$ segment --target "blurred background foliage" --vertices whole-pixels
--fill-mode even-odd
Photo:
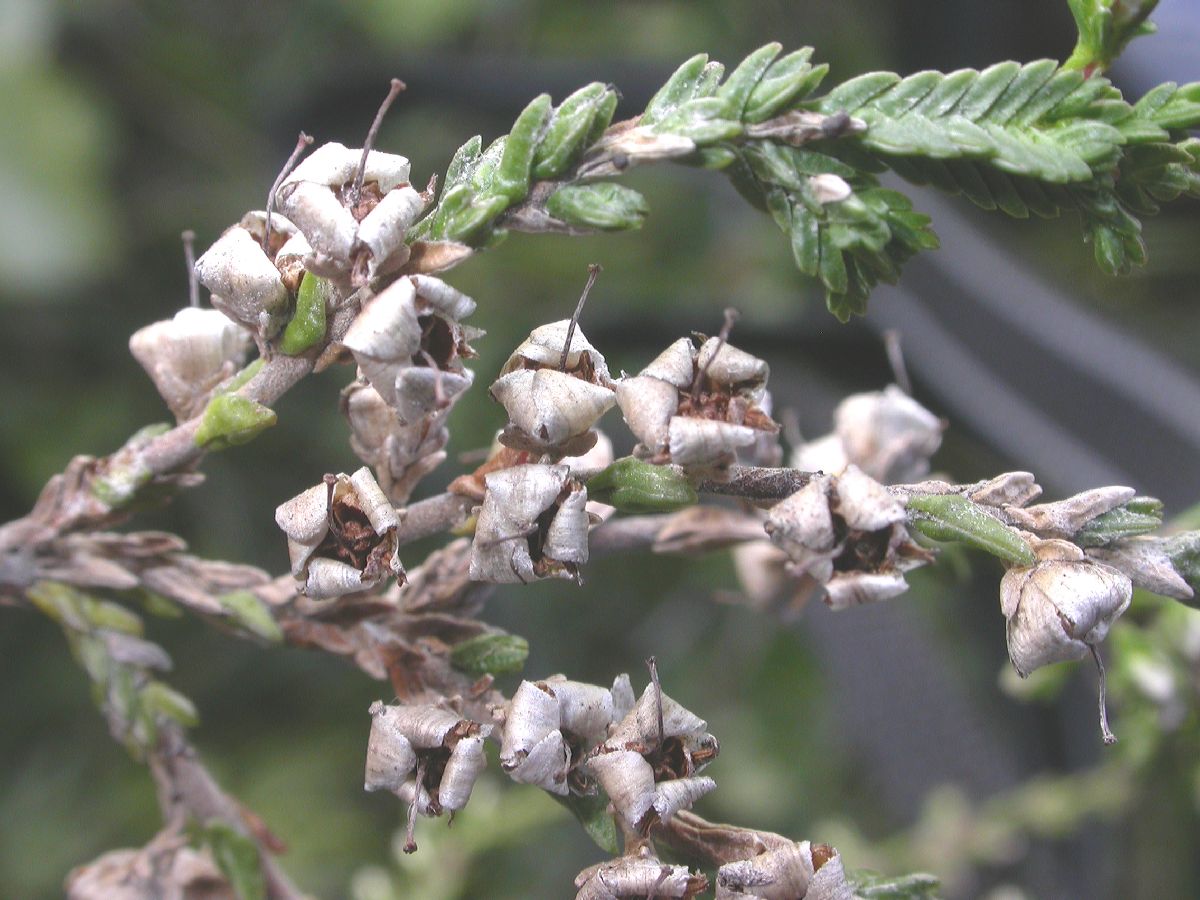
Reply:
[[[166,410],[126,349],[128,334],[187,302],[179,231],[194,228],[201,250],[246,209],[259,207],[298,130],[357,146],[393,74],[410,86],[385,124],[378,146],[409,156],[421,184],[472,134],[502,134],[528,98],[546,89],[557,99],[591,79],[615,82],[625,96],[617,117],[636,111],[677,63],[698,50],[730,63],[767,40],[814,45],[835,83],[866,70],[980,67],[1001,59],[1065,58],[1075,39],[1066,4],[1032,0],[979,4],[876,0],[555,3],[550,0],[302,0],[258,3],[5,0],[0,7],[0,315],[0,520],[25,514],[43,483],[75,453],[105,453]],[[994,562],[955,553],[894,603],[833,615],[819,605],[788,625],[714,598],[738,591],[729,558],[598,560],[581,590],[562,582],[497,593],[486,618],[531,640],[530,677],[560,672],[606,684],[620,670],[644,680],[643,658],[656,653],[666,690],[707,719],[723,746],[703,815],[838,844],[850,866],[937,872],[949,897],[1180,897],[1200,894],[1196,612],[1142,596],[1108,644],[1118,747],[1101,753],[1090,668],[1061,666],[1019,685],[1007,668]],[[806,436],[824,433],[837,399],[891,379],[877,333],[888,326],[904,332],[919,398],[951,422],[937,467],[964,481],[1015,467],[1032,469],[1056,497],[1093,472],[1114,473],[1166,500],[1171,515],[1200,500],[1200,404],[1152,414],[1156,378],[1107,356],[1088,379],[1053,367],[1059,339],[1089,358],[1106,355],[1038,319],[1040,302],[1021,325],[1045,344],[990,326],[968,287],[1032,277],[1039,290],[1070,295],[1067,313],[1145,351],[1199,398],[1197,205],[1181,204],[1148,225],[1151,266],[1120,282],[1100,277],[1073,221],[1013,222],[916,193],[944,237],[970,231],[983,249],[965,278],[917,265],[905,296],[881,291],[867,320],[840,328],[796,274],[776,226],[744,205],[720,177],[655,167],[629,179],[652,203],[644,232],[579,240],[518,235],[455,271],[449,280],[479,300],[481,386],[532,325],[569,314],[591,260],[606,268],[583,321],[613,370],[636,370],[678,334],[717,328],[725,305],[743,312],[735,340],[771,361],[777,407],[794,409]],[[195,740],[221,781],[291,845],[283,865],[313,894],[375,898],[558,897],[598,852],[564,812],[541,793],[500,783],[495,765],[454,827],[423,821],[415,858],[396,854],[400,804],[361,790],[368,704],[387,690],[337,661],[297,650],[254,648],[183,618],[150,624],[177,663],[172,683],[195,701],[203,718]],[[58,897],[65,871],[112,847],[142,845],[158,827],[150,778],[109,739],[55,626],[32,613],[7,611],[0,629],[0,897]],[[274,505],[331,472],[357,466],[335,407],[348,368],[308,381],[278,404],[280,424],[253,444],[206,461],[207,485],[137,524],[180,532],[197,552],[283,570],[283,543],[272,522]],[[1113,76],[1132,95],[1161,80],[1198,80],[1199,12],[1185,0],[1164,0],[1156,17],[1164,33],[1135,44]],[[463,468],[455,455],[486,445],[502,417],[478,388],[455,411],[451,460],[426,485],[430,493]],[[1033,439],[1023,420],[1066,423],[1077,441],[1061,454]],[[925,309],[958,324],[944,335],[902,315],[915,293]],[[945,348],[961,348],[966,370],[942,368]],[[1004,410],[985,392],[1009,379]]]

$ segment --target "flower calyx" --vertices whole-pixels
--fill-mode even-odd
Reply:
[[[498,583],[525,583],[546,578],[578,579],[580,567],[588,561],[588,529],[590,525],[586,486],[572,478],[568,465],[526,464],[501,469],[485,476],[485,496],[478,515],[470,565],[471,580]]]
[[[522,681],[506,712],[499,764],[515,782],[535,785],[560,796],[594,792],[594,788],[585,781],[580,766],[584,759],[607,735],[611,725],[625,716],[634,705],[634,698],[628,674],[617,677],[611,688],[568,680],[560,675],[537,681]]]
[[[840,476],[816,475],[806,486],[770,509],[764,527],[772,542],[788,555],[791,575],[806,575],[826,588],[826,603],[835,609],[888,599],[908,590],[903,572],[932,560],[932,555],[914,542],[905,526],[905,503],[852,464]]]
[[[613,729],[610,735],[586,758],[584,769],[604,789],[627,830],[645,836],[657,822],[666,822],[680,809],[690,808],[695,801],[715,788],[713,779],[696,774],[719,754],[719,742],[708,730],[705,722],[663,693],[655,681],[647,686],[635,705]]]
[[[395,706],[376,701],[370,708],[372,722],[367,751],[364,787],[366,791],[389,790],[419,814],[428,818],[456,812],[466,806],[475,782],[486,767],[485,742],[493,727],[465,718],[450,710],[431,705]],[[410,832],[406,852],[415,851],[410,822]]]
[[[363,467],[352,474],[327,475],[323,483],[307,490],[276,508],[276,522],[287,536],[291,570],[297,582],[299,592],[314,600],[324,600],[375,588],[394,575],[403,584],[405,573],[399,557],[395,534],[401,519],[367,468]]]
[[[622,378],[616,383],[617,401],[631,430],[641,442],[634,452],[657,463],[670,462],[689,467],[722,468],[735,461],[739,449],[752,447],[762,435],[774,436],[780,428],[768,415],[769,403],[765,385],[770,371],[766,362],[732,346],[718,336],[697,345],[689,338],[680,338],[635,376]]]
[[[183,421],[199,413],[213,388],[232,375],[244,360],[249,343],[247,331],[218,310],[187,307],[177,312],[173,318],[152,323],[134,332],[129,342],[130,352],[148,374],[158,391],[178,420]]]
[[[424,210],[430,198],[409,184],[410,166],[406,157],[372,150],[367,154],[361,190],[355,194],[355,183],[363,152],[332,141],[315,150],[286,177],[274,195],[281,211],[302,231],[312,251],[305,264],[312,271],[358,288],[379,276],[397,271],[410,257],[405,239],[406,232]]]
[[[548,454],[556,458],[584,454],[597,440],[591,428],[616,401],[611,378],[604,358],[569,319],[537,327],[513,352],[490,389],[491,396],[505,407],[509,421],[500,438],[502,443],[513,449]]]

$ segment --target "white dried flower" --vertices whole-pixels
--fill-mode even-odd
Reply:
[[[470,568],[471,580],[499,583],[523,583],[544,578],[576,578],[579,567],[588,560],[587,532],[590,522],[585,508],[587,500],[586,488],[571,479],[568,465],[516,465],[485,476],[486,493],[477,521]]]
[[[647,847],[636,855],[625,856],[588,867],[575,878],[575,886],[579,889],[575,900],[644,900],[648,898],[693,898],[708,888],[708,882],[703,874],[692,874],[685,866],[664,864],[653,855]]]
[[[466,805],[475,782],[486,766],[484,743],[493,727],[463,718],[448,710],[432,706],[388,706],[377,700],[371,707],[372,723],[367,752],[365,786],[366,791],[389,790],[407,802],[416,800],[417,812],[430,817],[460,810]]]
[[[425,205],[425,198],[409,184],[409,161],[401,156],[374,151],[368,154],[360,197],[350,197],[362,154],[361,149],[350,149],[338,143],[327,143],[312,153],[289,174],[275,194],[280,207],[304,234],[312,248],[311,268],[324,274],[350,274],[358,284],[395,270],[408,259],[409,252],[404,240],[406,229],[417,219]]]
[[[719,743],[707,730],[707,724],[666,695],[652,682],[630,711],[584,762],[585,769],[607,793],[615,810],[629,829],[645,835],[656,822],[665,822],[680,809],[689,808],[695,801],[715,788],[712,778],[697,775],[719,752]]]
[[[450,438],[445,423],[450,408],[430,415],[411,425],[401,424],[394,409],[388,405],[374,388],[361,379],[344,388],[341,397],[341,408],[350,425],[352,449],[363,462],[373,467],[379,484],[394,505],[405,504],[417,483],[445,460],[444,448]]]
[[[715,900],[738,900],[742,898],[758,898],[768,900],[853,900],[853,890],[847,882],[840,854],[828,845],[804,842],[771,849],[751,858],[723,864],[717,872]]]
[[[620,675],[609,689],[556,676],[537,682],[523,681],[513,697],[506,716],[500,756],[501,767],[517,782],[536,785],[565,797],[570,791],[569,776],[585,755],[606,736],[610,724],[623,717],[632,708],[634,701],[628,675]]]
[[[912,541],[905,526],[906,516],[903,501],[852,464],[839,476],[813,476],[803,488],[771,508],[764,527],[774,544],[787,554],[791,575],[807,575],[826,587],[826,603],[836,609],[887,599],[903,592],[908,587],[901,572],[928,561],[930,556]]]
[[[350,350],[367,380],[395,411],[401,424],[412,424],[449,405],[472,383],[473,373],[463,367],[461,358],[475,355],[468,341],[482,333],[462,326],[459,319],[474,311],[474,301],[436,279],[401,277],[366,304],[341,341]]]
[[[1007,620],[1007,640],[1010,660],[1022,678],[1043,665],[1066,660],[1079,660],[1104,639],[1111,624],[1123,613],[1130,603],[1132,587],[1129,577],[1116,569],[1087,557],[1081,549],[1066,541],[1054,539],[1036,542],[1033,547],[1039,561],[1032,566],[1011,568],[1003,577],[1000,590],[1002,611]]]
[[[372,589],[393,575],[403,582],[404,570],[399,558],[395,535],[400,518],[367,468],[362,467],[351,475],[327,476],[326,482],[309,489],[276,508],[276,522],[287,536],[291,570],[300,592],[313,599],[331,599],[350,593]]]
[[[146,371],[171,410],[181,422],[199,412],[201,404],[216,385],[233,374],[244,360],[249,341],[247,332],[217,310],[187,307],[177,312],[172,319],[156,322],[135,331],[129,343],[131,353]]]
[[[895,385],[890,385],[882,391],[859,393],[846,398],[836,407],[834,433],[796,447],[791,460],[793,467],[806,471],[839,472],[852,463],[874,479],[887,484],[914,481],[923,477],[929,472],[929,460],[940,446],[944,423]]]
[[[260,239],[240,223],[226,230],[210,248],[196,261],[195,272],[200,283],[210,290],[214,307],[264,338],[273,337],[286,321],[289,310],[290,294],[272,258],[264,251]]]
[[[610,376],[604,359],[577,327],[572,334],[565,367],[560,368],[571,322],[564,320],[538,327],[517,348],[502,368],[500,376],[490,389],[491,396],[505,407],[509,421],[501,439],[506,445],[519,449],[574,455],[587,451],[594,439],[590,429],[615,402]]]
[[[753,447],[762,454],[761,437],[777,434],[778,426],[768,417],[769,401],[765,388],[769,370],[765,362],[717,338],[710,338],[697,349],[689,339],[678,339],[636,376],[623,378],[616,383],[617,402],[629,426],[640,442],[635,452],[659,462],[671,462],[686,466],[721,467],[734,461],[740,449]]]

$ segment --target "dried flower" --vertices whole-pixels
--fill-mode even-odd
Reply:
[[[563,357],[571,321],[565,320],[538,327],[513,352],[490,391],[491,396],[505,407],[509,420],[500,440],[515,449],[556,452],[560,455],[577,455],[587,451],[595,439],[589,430],[615,402],[610,376],[604,359],[577,327],[571,334],[571,344]]]
[[[575,578],[588,557],[587,531],[590,523],[586,509],[587,493],[584,486],[570,478],[570,468],[564,465],[518,465],[485,475],[486,493],[478,518],[470,567],[470,576],[473,580],[500,583],[523,583],[544,578]]]
[[[473,373],[463,367],[461,359],[475,355],[468,341],[483,333],[460,324],[460,320],[474,312],[474,301],[435,278],[427,276],[401,277],[365,305],[344,336],[343,343],[352,352],[363,374],[388,405],[394,409],[401,424],[411,424],[448,405],[472,383]]]
[[[648,898],[691,898],[708,889],[708,882],[703,874],[692,874],[685,866],[664,864],[645,846],[637,855],[626,856],[591,866],[581,872],[575,879],[575,886],[579,889],[575,900],[644,900]]]
[[[862,393],[845,398],[836,408],[834,433],[797,447],[792,458],[793,467],[806,471],[840,472],[851,463],[881,483],[909,482],[923,477],[929,472],[929,460],[939,447],[944,423],[895,385],[890,385],[882,391]]]
[[[218,383],[232,375],[244,359],[248,345],[248,334],[218,310],[189,307],[179,310],[172,319],[156,322],[135,331],[129,343],[131,353],[146,371],[171,410],[181,422],[199,412],[208,394]]]
[[[350,196],[362,155],[361,149],[350,149],[338,143],[327,143],[312,153],[286,177],[275,195],[282,210],[305,236],[313,251],[307,267],[323,275],[349,275],[353,283],[360,284],[401,267],[410,255],[404,240],[406,231],[424,209],[427,200],[408,183],[410,168],[406,157],[374,151],[368,153],[361,192],[355,197]]]
[[[1105,637],[1110,626],[1128,608],[1133,589],[1129,577],[1116,569],[1087,557],[1081,549],[1067,541],[1053,539],[1037,542],[1032,546],[1039,560],[1034,566],[1010,568],[1001,581],[1001,608],[1007,620],[1007,639],[1009,655],[1015,669],[1023,677],[1041,666],[1060,661],[1081,659]]]
[[[739,449],[753,446],[763,434],[774,435],[779,429],[763,408],[767,403],[765,386],[769,370],[765,362],[732,346],[720,338],[710,338],[698,348],[687,338],[674,342],[637,376],[623,378],[616,383],[617,401],[631,430],[641,443],[635,452],[658,462],[671,462],[686,466],[719,467],[733,462]]]
[[[261,239],[251,231],[259,222],[249,213],[243,221],[227,229],[209,249],[196,261],[195,270],[198,280],[211,291],[213,306],[264,339],[272,338],[287,320],[291,294],[272,258],[262,247]],[[279,221],[278,235],[285,235],[295,229],[282,217],[274,217],[272,223]]]
[[[556,676],[537,682],[523,681],[514,695],[506,716],[500,756],[501,767],[517,782],[536,785],[559,795],[567,795],[573,786],[580,793],[583,787],[578,781],[571,786],[568,779],[587,753],[606,737],[611,723],[624,717],[635,703],[628,675],[620,675],[609,689]]]
[[[313,599],[331,599],[347,594],[374,588],[393,575],[403,582],[404,574],[394,536],[400,518],[366,467],[362,467],[351,475],[326,476],[325,482],[307,490],[276,508],[276,522],[287,536],[291,568],[300,592]]]
[[[816,476],[802,489],[771,508],[764,527],[774,544],[787,554],[792,575],[807,575],[826,586],[826,603],[836,609],[892,598],[908,589],[902,572],[928,561],[932,557],[912,541],[905,526],[904,502],[852,464],[839,476]]]
[[[444,448],[450,437],[445,422],[447,410],[426,417],[410,425],[401,424],[395,412],[373,387],[360,379],[348,384],[341,394],[341,409],[351,428],[351,446],[357,456],[374,469],[378,482],[393,504],[402,505],[407,501],[417,483],[439,465],[446,457]]]
[[[628,828],[644,835],[657,822],[665,822],[678,810],[688,808],[698,799],[716,787],[712,778],[697,775],[719,752],[719,743],[707,730],[707,724],[662,692],[653,681],[645,690],[634,707],[584,762],[585,770],[599,782]]]
[[[840,855],[832,846],[806,841],[772,849],[751,858],[723,864],[717,872],[715,900],[737,900],[741,898],[759,898],[769,900],[853,900],[853,891],[847,882]]]
[[[388,706],[377,700],[370,708],[372,723],[367,752],[365,786],[366,791],[388,790],[415,806],[418,813],[430,817],[460,810],[466,805],[475,781],[486,767],[484,741],[491,734],[492,726],[478,723],[445,709],[433,706]]]

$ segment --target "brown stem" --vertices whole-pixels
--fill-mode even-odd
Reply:
[[[724,323],[718,335],[717,345],[703,367],[697,372],[692,384],[691,399],[693,405],[698,405],[703,382],[709,369],[727,341],[732,328],[739,316],[738,310],[731,308],[726,308],[724,312]]]

